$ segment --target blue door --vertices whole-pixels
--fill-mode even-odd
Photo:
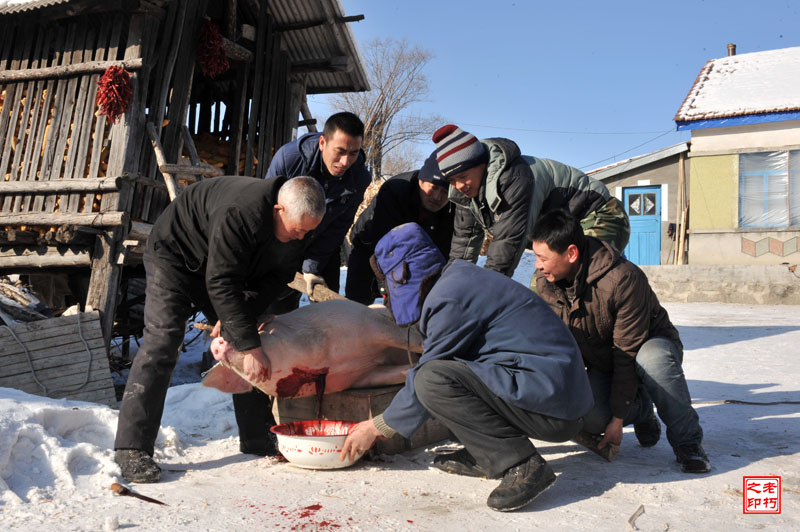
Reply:
[[[624,189],[624,204],[630,220],[631,230],[630,242],[625,250],[626,257],[636,265],[660,265],[661,237],[661,186],[647,186],[645,187],[633,187]]]

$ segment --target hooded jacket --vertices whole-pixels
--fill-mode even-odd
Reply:
[[[636,395],[639,383],[634,364],[637,353],[648,339],[658,336],[667,338],[681,345],[679,334],[670,321],[667,311],[661,306],[643,271],[620,255],[614,247],[588,235],[580,252],[581,263],[573,285],[568,285],[564,282],[551,283],[538,271],[535,278],[539,294],[568,326],[576,340],[587,368],[613,374],[609,403],[613,416],[624,419]],[[574,289],[574,299],[568,293]]]
[[[349,228],[352,224],[356,211],[371,180],[371,176],[365,165],[366,156],[362,150],[354,164],[340,177],[331,176],[325,167],[319,147],[319,139],[322,133],[309,133],[282,146],[275,155],[267,171],[266,177],[284,176],[288,177],[307,176],[315,178],[323,187],[326,197],[326,212],[318,227],[304,241],[306,245],[301,272],[318,274],[342,243]]]
[[[408,371],[405,385],[397,394],[385,412],[375,420],[376,426],[385,424],[405,437],[413,435],[430,416],[417,398],[414,387],[414,377],[418,368],[429,361],[438,359],[462,361],[499,397],[518,408],[566,420],[575,420],[587,413],[593,404],[591,391],[578,348],[568,330],[541,299],[524,286],[504,276],[462,260],[456,260],[446,266],[423,303],[419,327],[424,340],[424,351],[417,366]]]
[[[223,326],[223,337],[240,352],[261,346],[257,328],[257,318],[293,278],[293,266],[287,262],[287,246],[274,237],[273,208],[277,201],[278,189],[287,180],[282,177],[263,180],[239,176],[223,176],[201,181],[187,188],[166,208],[155,223],[147,243],[147,252],[157,257],[180,265],[186,270],[186,274],[204,277],[210,301]]]
[[[470,200],[451,186],[450,200],[458,205],[450,259],[461,258],[476,262],[486,234],[491,235],[492,241],[487,251],[486,267],[507,275],[512,275],[529,240],[528,236],[539,216],[554,209],[565,209],[580,221],[607,203],[611,196],[606,186],[577,169],[556,161],[523,155],[515,143],[507,139],[497,138],[481,140],[489,154],[486,176],[477,197]]]
[[[512,140],[501,138],[481,140],[488,153],[488,160],[485,177],[476,198],[468,198],[451,186],[449,193],[450,200],[457,205],[454,226],[454,232],[449,259],[465,259],[475,263],[480,252],[485,236],[491,235],[485,267],[508,276],[512,275],[524,249],[533,187],[533,175],[528,164],[521,155],[519,147]]]

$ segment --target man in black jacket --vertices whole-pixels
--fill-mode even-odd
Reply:
[[[283,176],[292,177],[300,175],[312,177],[324,188],[326,199],[325,213],[319,225],[308,238],[292,246],[291,259],[293,271],[301,271],[305,280],[307,293],[312,295],[315,284],[322,284],[335,292],[339,292],[340,260],[340,248],[371,178],[365,164],[366,157],[361,148],[365,126],[354,113],[340,112],[331,116],[326,122],[322,133],[310,133],[284,145],[275,153],[265,177]],[[232,395],[239,434],[241,452],[263,456],[278,454],[273,436],[268,429],[276,423],[271,412],[272,399],[255,388],[251,392]],[[282,314],[298,308],[300,293],[290,290],[283,293],[269,308],[270,314]]]
[[[448,256],[452,239],[455,207],[448,202],[448,181],[440,174],[435,152],[425,162],[420,170],[397,175],[384,183],[376,196],[356,221],[350,233],[352,248],[349,256],[346,289],[346,298],[365,304],[371,304],[379,294],[378,284],[370,264],[370,259],[379,240],[394,227],[410,222],[415,222],[421,226],[444,256]]]
[[[283,177],[265,180],[228,176],[202,181],[186,189],[162,213],[149,236],[144,261],[147,277],[143,343],[134,359],[121,405],[115,444],[115,461],[120,465],[123,477],[130,482],[158,482],[161,471],[152,458],[167,390],[185,332],[186,321],[196,307],[212,321],[219,319],[216,327],[235,348],[247,355],[244,367],[249,378],[257,382],[270,377],[269,357],[261,351],[257,319],[283,290],[294,274],[294,265],[286,256],[287,243],[301,239],[319,224],[326,208],[323,189],[313,178],[301,177],[289,180]]]

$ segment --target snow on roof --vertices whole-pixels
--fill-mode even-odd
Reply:
[[[673,120],[679,122],[767,113],[794,111],[800,110],[800,47],[789,48],[729,56],[709,61],[701,70],[695,82]]]
[[[32,10],[68,2],[70,0],[0,0],[0,14],[9,14]]]
[[[647,154],[636,156],[585,172],[591,177],[601,181],[620,174],[658,161],[677,154],[688,151],[689,147],[688,143],[682,142]]]

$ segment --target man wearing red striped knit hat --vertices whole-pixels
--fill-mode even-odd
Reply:
[[[485,267],[509,276],[513,273],[526,246],[530,243],[529,234],[536,220],[547,211],[564,209],[580,221],[585,233],[610,243],[620,251],[624,250],[630,234],[629,221],[621,202],[612,196],[603,183],[587,176],[579,170],[560,162],[522,154],[517,144],[506,138],[479,139],[451,123],[438,129],[433,136],[436,157],[441,173],[450,183],[449,200],[457,205],[449,258],[476,261],[483,248],[487,257]]]

